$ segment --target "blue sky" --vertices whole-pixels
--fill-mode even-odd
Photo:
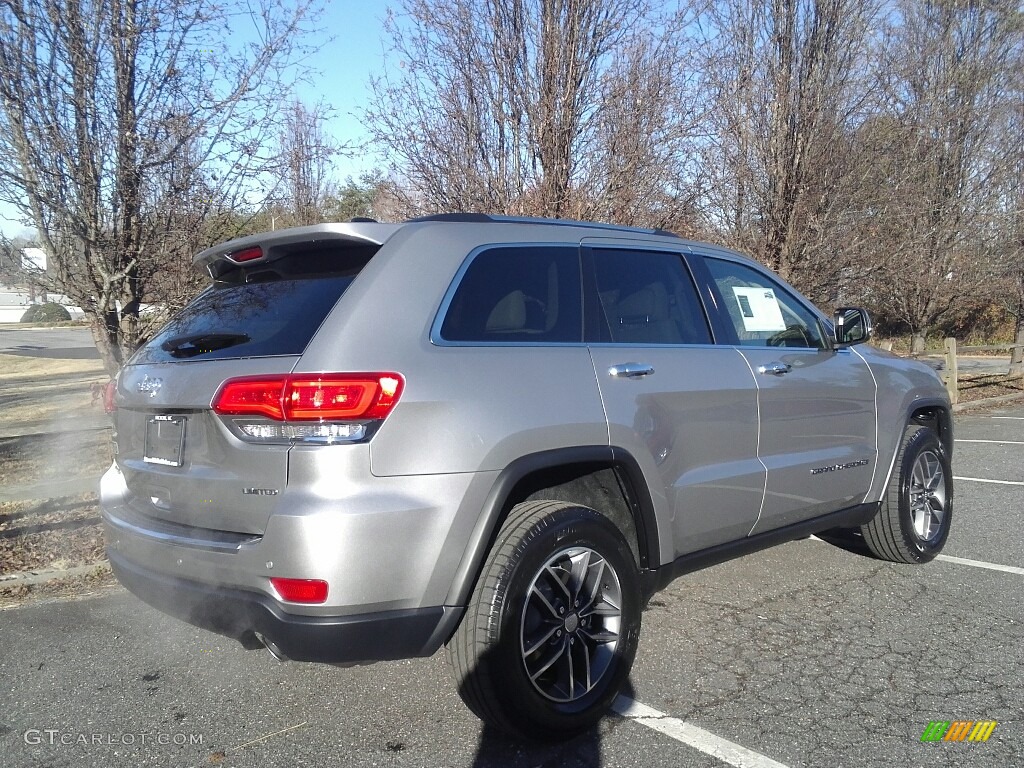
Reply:
[[[371,76],[383,72],[386,43],[383,38],[383,21],[390,3],[379,0],[326,0],[326,8],[320,27],[325,30],[320,43],[333,35],[333,42],[326,42],[309,64],[321,73],[312,75],[312,86],[302,85],[297,89],[299,97],[310,105],[320,100],[335,110],[330,127],[336,139],[344,143],[357,142],[366,137],[356,115],[367,105],[368,82]],[[358,154],[351,158],[340,158],[334,166],[339,179],[374,169],[374,157]]]
[[[319,36],[312,41],[322,46],[319,52],[307,61],[306,65],[316,71],[309,75],[309,83],[299,83],[296,89],[298,97],[311,106],[320,100],[334,110],[328,127],[338,143],[353,144],[366,139],[357,115],[367,106],[369,78],[384,69],[386,43],[383,39],[383,21],[390,3],[383,0],[325,0],[325,9],[318,24]],[[337,157],[334,166],[336,180],[343,181],[349,175],[355,177],[376,167],[375,156],[367,153],[356,153],[348,157]],[[0,203],[0,232],[9,237],[31,232],[12,218],[14,211]]]

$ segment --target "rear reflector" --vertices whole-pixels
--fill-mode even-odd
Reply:
[[[343,374],[323,373],[229,379],[222,385],[212,404],[213,411],[222,415],[262,416],[278,421],[335,421],[384,419],[398,402],[404,382],[398,373],[373,373]]]
[[[295,603],[318,604],[326,602],[328,594],[328,582],[321,580],[281,578],[270,578],[271,582],[277,592],[283,600]]]

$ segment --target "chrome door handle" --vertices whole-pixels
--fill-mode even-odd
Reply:
[[[792,366],[790,364],[774,361],[758,367],[758,373],[779,376],[786,374],[792,370]]]
[[[630,378],[638,378],[653,374],[655,369],[652,365],[632,362],[628,362],[611,366],[608,370],[609,374],[615,377]]]

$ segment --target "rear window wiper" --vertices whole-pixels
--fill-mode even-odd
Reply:
[[[200,333],[171,338],[161,343],[161,348],[175,357],[190,357],[229,347],[250,341],[250,337],[243,333]]]

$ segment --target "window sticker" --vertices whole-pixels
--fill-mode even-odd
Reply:
[[[743,320],[745,332],[778,332],[786,329],[785,322],[773,289],[760,287],[732,287]]]

